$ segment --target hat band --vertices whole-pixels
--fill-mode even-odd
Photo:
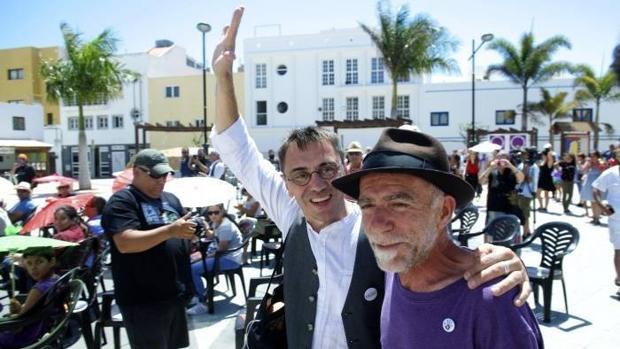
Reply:
[[[439,169],[430,162],[412,155],[404,153],[389,151],[370,152],[365,158],[363,162],[363,170],[369,169],[395,167],[399,168],[420,169],[425,169],[443,171],[447,171],[444,169]]]

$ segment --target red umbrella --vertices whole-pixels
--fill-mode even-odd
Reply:
[[[122,171],[114,173],[115,179],[112,185],[112,192],[115,193],[119,191],[127,186],[132,183],[133,179],[133,168],[128,168]],[[166,182],[170,181],[175,178],[171,175],[167,175]]]
[[[71,183],[76,182],[76,179],[69,177],[62,176],[55,173],[55,174],[43,177],[35,178],[32,182],[39,183],[50,183],[54,182],[67,183]]]
[[[63,198],[51,198],[46,205],[33,216],[23,227],[20,233],[32,232],[33,230],[53,224],[54,220],[54,213],[58,207],[65,205],[69,205],[75,208],[79,211],[83,209],[86,205],[94,196],[94,194],[86,193]]]

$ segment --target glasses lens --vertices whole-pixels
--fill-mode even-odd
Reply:
[[[311,173],[304,171],[298,171],[293,173],[289,179],[294,183],[301,186],[305,185],[309,182],[311,175]]]
[[[327,180],[332,179],[337,174],[338,170],[337,166],[333,165],[329,164],[331,165],[325,165],[319,168],[318,172],[321,178]]]

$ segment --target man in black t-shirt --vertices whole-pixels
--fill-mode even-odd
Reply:
[[[26,154],[19,154],[17,158],[17,162],[13,166],[11,170],[11,175],[15,176],[15,183],[27,182],[32,184],[33,180],[36,176],[36,171],[32,166],[28,164],[28,158]]]
[[[123,317],[129,340],[132,348],[162,348],[167,349],[187,347],[189,343],[183,296],[183,267],[189,268],[189,250],[188,241],[194,237],[195,224],[189,221],[190,214],[185,214],[179,200],[171,193],[163,192],[166,177],[174,172],[163,154],[155,149],[144,149],[137,154],[133,166],[133,180],[130,186],[114,194],[103,210],[102,225],[111,242],[112,272],[115,288],[115,296]]]

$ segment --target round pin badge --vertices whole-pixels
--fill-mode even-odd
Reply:
[[[455,327],[455,322],[451,318],[447,318],[443,320],[442,326],[445,332],[446,332],[450,333],[454,331]]]
[[[365,291],[364,296],[365,300],[368,301],[372,301],[376,299],[378,294],[378,292],[376,288],[369,288]]]

